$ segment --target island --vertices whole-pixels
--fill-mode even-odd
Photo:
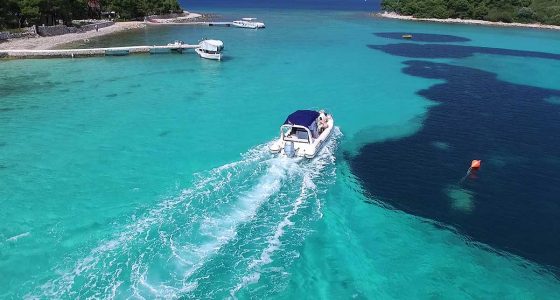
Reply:
[[[382,0],[381,7],[384,12],[378,15],[384,17],[406,19],[431,20],[447,20],[452,21],[463,20],[468,21],[463,23],[487,24],[485,22],[495,22],[503,25],[511,24],[515,26],[534,25],[529,27],[541,27],[559,29],[555,26],[560,26],[560,3],[555,0],[438,0]]]

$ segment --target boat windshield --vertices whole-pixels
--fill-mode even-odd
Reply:
[[[310,143],[309,131],[305,129],[300,127],[288,126],[282,126],[281,129],[282,136],[284,141],[289,141],[303,143]]]
[[[203,49],[201,49],[202,52],[210,54],[220,54],[220,53],[219,51],[215,51]]]

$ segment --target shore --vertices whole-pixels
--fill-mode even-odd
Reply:
[[[144,22],[134,21],[132,22],[117,22],[112,26],[101,28],[97,31],[94,30],[82,33],[72,33],[63,35],[46,37],[26,38],[8,40],[8,41],[0,43],[0,50],[13,50],[17,49],[34,50],[46,50],[55,48],[62,45],[78,41],[86,40],[102,36],[119,32],[141,28],[143,28],[147,25]]]
[[[147,22],[159,24],[182,23],[187,23],[197,21],[205,20],[206,16],[202,14],[186,12],[184,12],[185,15],[177,17],[169,18],[148,18]]]
[[[416,18],[412,16],[408,16],[402,15],[392,12],[382,12],[372,14],[377,17],[402,20],[421,21],[428,22],[449,23],[462,24],[479,25],[488,26],[511,27],[533,28],[540,29],[545,29],[560,30],[560,26],[554,25],[550,25],[534,23],[529,24],[521,23],[515,23],[493,22],[481,20],[461,19],[453,19],[449,18],[447,19],[425,18]]]
[[[82,33],[71,33],[62,35],[46,37],[39,37],[12,39],[4,42],[0,42],[0,50],[47,50],[54,49],[60,46],[74,42],[87,40],[98,37],[124,31],[144,28],[148,25],[160,25],[183,24],[197,24],[209,20],[215,16],[210,15],[186,12],[182,16],[171,18],[151,18],[146,20],[146,22],[139,21],[117,22],[112,26],[101,28],[97,31],[93,30]]]

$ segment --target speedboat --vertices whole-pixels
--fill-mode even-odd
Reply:
[[[176,40],[172,43],[168,43],[167,46],[173,46],[180,47],[184,45],[184,42],[179,40]]]
[[[236,27],[243,28],[257,29],[261,28],[265,28],[265,24],[264,23],[255,21],[257,19],[255,18],[242,18],[241,20],[237,20],[232,22],[232,25]]]
[[[174,52],[183,53],[184,49],[183,46],[185,45],[183,41],[179,40],[175,40],[174,42],[170,43],[167,44],[168,47],[173,47],[169,49]],[[157,53],[157,50],[151,50],[151,52]]]
[[[199,47],[195,49],[196,53],[201,57],[206,59],[217,60],[221,60],[222,56],[222,50],[224,49],[224,45],[222,41],[218,40],[204,40],[199,43]]]
[[[334,126],[334,120],[332,116],[323,111],[307,110],[298,110],[289,115],[280,129],[280,138],[269,145],[270,151],[289,158],[298,157],[313,158],[318,153],[330,136]]]

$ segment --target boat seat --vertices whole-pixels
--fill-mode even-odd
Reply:
[[[296,130],[296,137],[299,139],[307,140],[308,138],[308,134],[307,132],[302,130],[298,130],[297,132]]]

